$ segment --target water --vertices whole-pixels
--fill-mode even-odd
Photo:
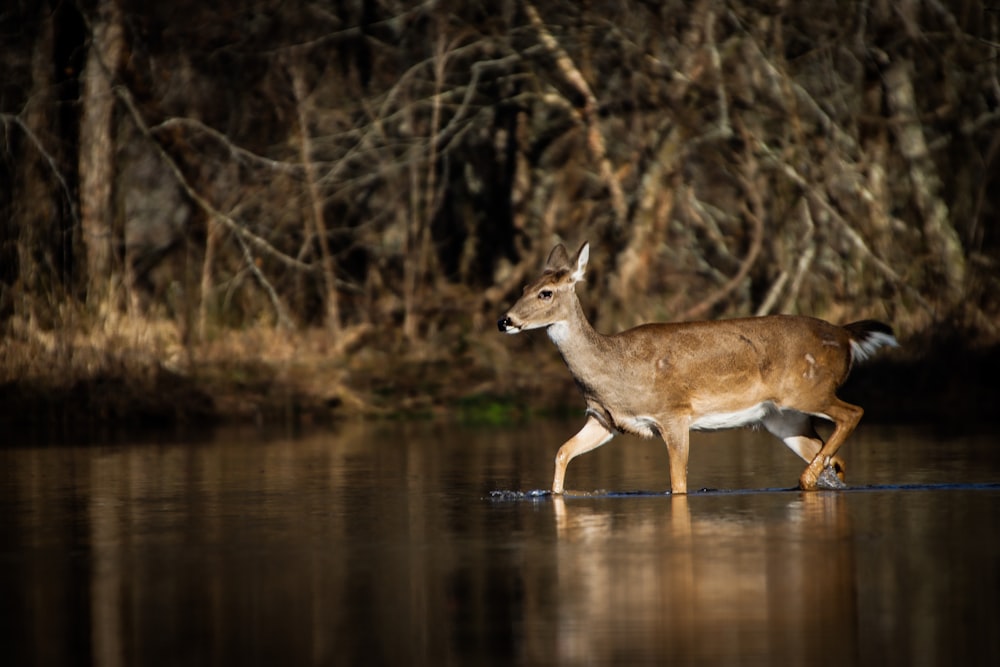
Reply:
[[[9,443],[0,450],[0,661],[13,665],[588,665],[592,664],[873,665],[1000,664],[1000,443],[993,437],[864,424],[844,448],[851,491],[803,493],[792,490],[803,464],[767,434],[742,431],[693,436],[689,487],[715,489],[682,497],[666,496],[668,463],[662,443],[621,438],[571,463],[566,486],[586,491],[563,498],[524,493],[549,487],[554,453],[578,423],[544,422],[513,428],[418,424],[356,424],[295,436],[230,431],[180,443],[168,438],[62,446]]]

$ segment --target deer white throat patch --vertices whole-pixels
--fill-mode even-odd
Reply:
[[[551,341],[558,346],[568,338],[569,334],[569,325],[564,321],[560,321],[553,323],[547,327],[547,332]]]

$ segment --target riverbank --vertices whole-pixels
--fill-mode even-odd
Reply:
[[[68,433],[87,428],[190,426],[229,423],[260,425],[322,423],[346,419],[448,419],[499,424],[547,414],[582,411],[583,403],[560,358],[544,336],[501,337],[484,326],[469,332],[443,331],[421,343],[409,343],[394,335],[363,328],[342,333],[335,345],[327,333],[317,330],[297,332],[264,328],[220,333],[205,343],[187,346],[171,324],[120,321],[88,334],[42,333],[24,328],[15,331],[0,344],[0,429],[54,429]],[[854,371],[840,396],[866,407],[866,420],[895,421],[975,422],[991,418],[1000,402],[1000,346],[969,346],[955,340],[906,341],[903,349],[885,353]]]
[[[501,422],[522,418],[533,412],[554,411],[571,398],[572,384],[554,352],[532,365],[526,359],[514,359],[514,347],[493,331],[466,336],[444,331],[419,343],[409,343],[392,334],[361,328],[344,331],[336,340],[323,330],[286,331],[268,327],[214,333],[205,343],[187,344],[172,323],[121,318],[96,329],[53,332],[16,325],[0,343],[0,429],[55,428],[71,432],[78,427],[195,425],[236,422],[254,424],[319,423],[343,419],[450,418]],[[520,347],[539,347],[522,338]]]

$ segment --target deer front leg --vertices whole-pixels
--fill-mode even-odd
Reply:
[[[815,490],[818,478],[826,466],[836,462],[835,454],[846,439],[854,430],[864,413],[863,408],[835,399],[834,403],[829,406],[825,413],[835,424],[835,428],[829,439],[819,450],[800,477],[800,488],[804,490]]]
[[[686,424],[664,424],[660,434],[667,446],[668,452],[670,469],[671,489],[671,494],[687,494],[687,471],[689,452],[689,430]]]
[[[564,481],[567,467],[570,461],[577,456],[597,448],[609,441],[615,435],[593,417],[588,417],[586,424],[578,433],[563,444],[558,451],[555,460],[555,471],[552,489],[552,494],[562,494],[564,490]]]

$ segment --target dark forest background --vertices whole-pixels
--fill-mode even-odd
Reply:
[[[1000,6],[987,0],[874,0],[858,2],[588,1],[405,2],[366,0],[144,1],[134,0],[7,0],[0,10],[0,395],[9,414],[174,420],[216,415],[280,417],[352,412],[429,412],[456,407],[489,417],[572,400],[570,381],[544,336],[500,337],[492,323],[540,268],[554,242],[592,242],[591,268],[580,294],[598,330],[613,331],[645,321],[795,312],[842,322],[871,317],[892,323],[905,346],[894,358],[963,377],[999,367],[1000,290]],[[925,375],[895,368],[895,393]]]

